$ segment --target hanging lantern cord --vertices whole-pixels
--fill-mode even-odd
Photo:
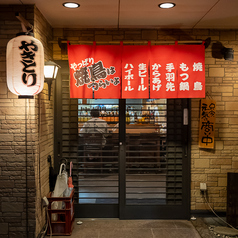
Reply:
[[[21,22],[22,30],[24,32],[28,32],[33,31],[33,27],[34,28],[32,24],[31,24],[18,12],[16,12],[15,15],[17,19]]]

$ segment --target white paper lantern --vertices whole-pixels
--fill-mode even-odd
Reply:
[[[43,88],[44,84],[44,51],[42,43],[31,35],[28,34],[27,36],[25,32],[24,33],[20,33],[14,38],[9,41],[7,45],[7,50],[6,54],[7,60],[7,84],[10,91],[20,97],[28,97],[33,96],[41,92]]]

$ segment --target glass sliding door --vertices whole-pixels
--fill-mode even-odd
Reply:
[[[125,144],[124,149],[125,163],[120,167],[123,174],[124,183],[122,183],[123,198],[121,201],[120,217],[123,219],[182,218],[188,218],[189,214],[189,201],[188,156],[188,126],[183,123],[183,109],[188,107],[187,100],[174,100],[158,99],[142,100],[144,99],[134,100],[126,100],[125,107]]]
[[[165,99],[155,100],[135,100],[126,100],[126,204],[166,204],[166,174],[167,166],[165,154],[166,147],[167,113],[167,105]]]
[[[184,110],[190,112],[190,101],[186,99],[121,99],[117,100],[91,99],[80,99],[70,98],[69,87],[69,81],[68,62],[56,62],[61,65],[59,80],[56,81],[55,117],[54,166],[57,173],[59,170],[59,166],[62,161],[73,162],[73,169],[72,174],[75,191],[75,217],[118,217],[122,219],[153,219],[157,218],[170,219],[181,218],[185,219],[189,218],[190,196],[190,124],[190,118],[184,122]],[[92,109],[97,109],[99,123],[89,123],[92,118]],[[107,124],[107,132],[103,131]]]
[[[79,144],[77,165],[78,183],[78,204],[118,204],[118,120],[119,122],[118,100],[94,100],[92,99],[84,100],[78,99],[78,120]],[[95,113],[99,115],[94,115]]]

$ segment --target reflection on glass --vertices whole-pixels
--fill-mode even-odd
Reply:
[[[78,184],[79,197],[78,202],[85,204],[118,204],[118,131],[116,130],[119,118],[119,111],[118,100],[90,99],[78,99],[78,116],[79,150],[80,152],[78,158],[79,169]]]
[[[150,204],[166,204],[166,168],[167,170],[165,147],[166,143],[167,121],[167,99],[128,99],[126,102],[126,204],[133,204],[137,205]]]
[[[125,119],[126,127],[126,204],[165,204],[166,198],[166,173],[167,169],[166,152],[167,124],[167,99],[152,99],[148,100],[142,99],[128,99],[126,103]],[[88,99],[78,100],[78,129],[79,135],[78,174],[79,203],[114,204],[118,204],[118,169],[119,107],[119,100]],[[92,128],[88,124],[92,119],[91,109],[97,109],[99,113],[98,119],[107,123],[108,133],[97,133],[91,130]],[[97,143],[103,139],[97,136],[97,134],[105,136],[106,143]],[[85,130],[84,125],[88,125],[89,130]],[[99,124],[97,127],[100,130],[103,126]],[[80,132],[84,131],[80,136]]]

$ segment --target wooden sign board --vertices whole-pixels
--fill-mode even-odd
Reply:
[[[199,134],[199,147],[202,148],[206,148],[213,149],[214,147],[215,126],[216,110],[216,102],[215,100],[201,99],[200,106],[200,115]]]

